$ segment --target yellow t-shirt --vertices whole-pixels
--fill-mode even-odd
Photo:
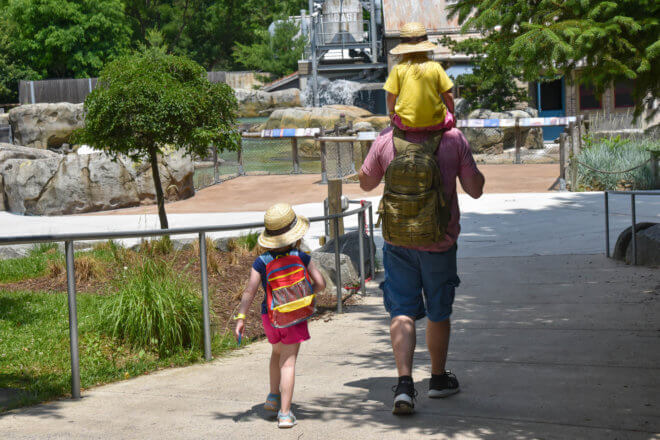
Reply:
[[[404,124],[410,127],[426,127],[441,124],[445,120],[446,108],[441,97],[441,93],[447,92],[453,87],[453,83],[439,63],[431,60],[423,61],[401,62],[393,67],[383,88],[388,92],[398,96],[395,108],[396,113]]]

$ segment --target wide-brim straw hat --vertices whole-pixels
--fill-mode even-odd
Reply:
[[[268,249],[275,249],[287,246],[293,244],[303,237],[309,228],[309,220],[305,217],[301,215],[296,215],[292,207],[287,203],[277,203],[269,208],[265,213],[264,217],[265,229],[260,235],[258,239],[258,244],[262,247]]]
[[[416,22],[411,22],[403,25],[400,32],[400,36],[403,42],[390,50],[390,54],[395,55],[401,55],[411,53],[415,53],[433,51],[437,48],[436,44],[428,40],[427,31],[423,24]]]

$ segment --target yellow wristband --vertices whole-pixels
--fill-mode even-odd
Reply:
[[[246,315],[241,313],[238,314],[233,317],[233,320],[237,320],[241,319],[245,320],[246,319]]]

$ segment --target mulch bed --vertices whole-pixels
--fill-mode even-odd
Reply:
[[[237,248],[229,252],[221,252],[209,246],[208,259],[208,274],[210,305],[214,313],[213,330],[220,333],[234,330],[232,317],[236,312],[243,291],[247,282],[252,264],[260,251],[248,251],[243,248]],[[105,295],[112,294],[112,280],[119,271],[123,269],[123,265],[106,263],[90,269],[84,258],[76,256],[76,288],[77,292]],[[127,260],[143,258],[163,259],[170,263],[174,271],[185,274],[189,278],[191,283],[196,283],[201,291],[199,252],[197,246],[193,245],[187,249],[162,255],[153,252],[146,255],[142,252],[125,251]],[[0,284],[1,289],[10,291],[19,290],[54,292],[66,292],[67,287],[65,271],[61,263],[51,263],[44,276],[18,282]],[[245,335],[250,338],[259,338],[264,336],[261,320],[261,303],[263,299],[263,292],[260,287],[247,314]],[[317,295],[317,316],[313,319],[328,318],[328,314],[336,309],[337,303],[334,291]],[[355,304],[358,300],[358,295],[349,295],[342,300],[345,305]]]

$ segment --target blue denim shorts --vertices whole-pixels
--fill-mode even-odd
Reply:
[[[416,320],[426,316],[430,321],[437,322],[444,321],[450,317],[455,295],[455,288],[459,286],[460,280],[457,274],[456,254],[457,246],[445,252],[431,252],[415,250],[392,245],[385,243],[383,250],[383,260],[385,271],[385,280],[381,285],[384,295],[384,304],[391,317],[402,315],[408,316]]]

